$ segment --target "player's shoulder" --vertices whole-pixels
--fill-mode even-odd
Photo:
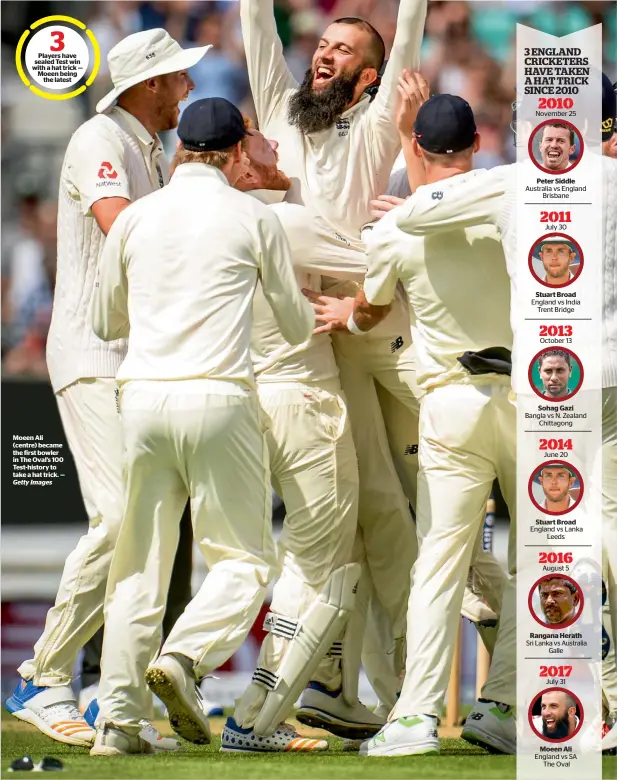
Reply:
[[[129,138],[126,132],[111,115],[103,114],[97,114],[78,127],[72,135],[67,148],[66,157],[70,160],[74,157],[96,154],[103,148],[111,146],[119,151],[123,150],[128,144]]]

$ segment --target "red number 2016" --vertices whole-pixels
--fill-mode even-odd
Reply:
[[[558,553],[550,551],[552,552],[539,552],[539,564],[545,564],[564,563],[569,564],[573,562],[573,552],[560,552]]]
[[[50,33],[56,45],[50,45],[50,51],[56,52],[60,52],[64,50],[65,46],[64,39],[64,32],[56,30]]]

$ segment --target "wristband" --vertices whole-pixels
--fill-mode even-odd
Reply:
[[[365,331],[361,330],[355,323],[353,315],[353,310],[347,322],[347,327],[350,333],[357,335],[365,335]]]

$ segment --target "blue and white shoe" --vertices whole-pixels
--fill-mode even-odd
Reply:
[[[386,724],[375,736],[361,744],[358,754],[366,756],[398,756],[439,754],[440,746],[437,729],[437,718],[426,715],[418,715],[416,716],[402,717]]]
[[[181,743],[177,740],[173,738],[163,737],[149,720],[143,719],[139,723],[141,727],[139,734],[140,738],[151,745],[156,752],[175,752],[181,748]],[[94,699],[87,708],[84,714],[84,718],[88,725],[95,729],[95,722],[99,713],[98,699]]]
[[[368,738],[378,732],[385,723],[385,718],[372,712],[358,700],[352,707],[344,699],[341,691],[330,691],[319,682],[311,681],[303,693],[296,717],[298,721],[308,726],[322,728],[339,737],[355,740]]]
[[[43,734],[61,743],[78,746],[91,747],[96,734],[79,712],[74,694],[70,686],[35,686],[32,681],[26,681],[22,679],[16,688],[12,696],[8,698],[5,704],[7,710],[18,719],[34,726]]]
[[[222,732],[220,752],[303,752],[324,751],[328,749],[327,740],[301,737],[291,725],[284,723],[280,724],[274,733],[269,736],[257,736],[251,728],[245,729],[238,726],[233,717],[229,717]]]

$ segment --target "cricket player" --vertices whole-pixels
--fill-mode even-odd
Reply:
[[[574,485],[576,477],[566,468],[555,464],[543,467],[538,478],[540,484],[543,490],[545,497],[542,507],[550,513],[564,513],[574,506],[575,502],[571,497],[569,492]]]
[[[90,528],[67,559],[54,607],[48,613],[44,632],[35,647],[34,658],[23,663],[19,669],[22,680],[6,704],[11,713],[57,741],[84,746],[91,744],[95,734],[79,713],[70,683],[78,652],[103,623],[103,603],[109,569],[123,514],[122,445],[115,400],[115,377],[126,353],[126,340],[119,339],[106,343],[92,333],[90,320],[95,276],[107,234],[118,215],[135,200],[164,186],[168,180],[168,165],[157,133],[176,127],[180,103],[194,86],[187,71],[205,55],[209,46],[184,50],[163,29],[154,29],[127,36],[109,52],[108,63],[114,87],[97,105],[97,115],[79,127],[69,142],[61,173],[58,212],[58,264],[52,320],[47,343],[47,363],[65,433],[75,461]],[[151,725],[144,721],[144,735],[160,749],[178,749],[177,740],[162,739]]]
[[[569,580],[557,577],[545,578],[538,586],[540,601],[540,606],[546,622],[552,626],[559,627],[574,621],[580,602],[579,592],[573,583]]]
[[[570,157],[575,154],[575,132],[569,125],[557,122],[543,126],[539,148],[543,167],[556,174],[563,173],[571,167]]]
[[[579,724],[579,719],[576,713],[577,709],[576,701],[565,690],[552,690],[542,695],[541,702],[541,715],[533,718],[533,727],[548,740],[560,740],[572,736]]]
[[[286,515],[278,551],[281,575],[274,587],[271,607],[263,626],[267,632],[251,682],[222,731],[222,752],[320,750],[327,748],[326,741],[303,739],[284,722],[311,677],[337,690],[342,682],[340,641],[351,604],[341,601],[353,594],[359,575],[359,565],[350,566],[357,521],[358,469],[348,416],[329,336],[323,333],[295,346],[285,341],[262,289],[258,286],[253,303],[252,355],[260,405],[266,416],[272,484],[285,503]],[[234,186],[266,202],[274,201],[269,207],[279,218],[288,238],[298,287],[314,285],[319,290],[324,262],[318,251],[319,239],[307,207],[278,201],[292,184],[277,164],[276,141],[268,141],[261,132],[251,129],[245,146],[250,165]],[[367,720],[373,734],[380,725],[358,701],[355,710],[357,721]],[[334,641],[339,652],[329,654]]]
[[[508,320],[509,288],[499,236],[493,227],[482,227],[441,236],[431,243],[406,235],[395,225],[396,210],[379,222],[368,239],[368,272],[353,314],[354,326],[364,330],[386,312],[401,280],[416,318],[416,349],[419,383],[425,392],[420,412],[420,470],[418,478],[417,524],[422,543],[412,574],[408,616],[407,668],[401,693],[388,722],[376,737],[362,744],[360,752],[367,755],[402,755],[439,752],[436,724],[449,675],[463,594],[494,479],[498,478],[511,513],[515,518],[516,440],[515,410],[509,399],[512,335]],[[431,195],[450,176],[470,169],[479,140],[471,107],[460,98],[442,94],[427,101],[417,113],[415,145],[424,162],[428,185],[417,189],[408,202]],[[489,279],[493,294],[480,314],[467,303],[480,283]]]
[[[562,286],[567,284],[575,277],[571,270],[571,266],[575,259],[575,253],[568,242],[558,237],[554,237],[541,241],[539,249],[539,257],[541,261],[545,272],[544,281],[548,286]]]
[[[516,164],[487,170],[481,169],[455,175],[441,183],[441,199],[416,199],[411,209],[404,206],[397,210],[396,223],[403,231],[416,236],[427,236],[483,224],[495,224],[501,235],[511,290],[511,300],[516,300],[517,266],[516,222]],[[603,163],[604,252],[603,263],[604,292],[603,305],[603,445],[602,449],[603,547],[608,563],[608,584],[612,629],[616,633],[617,602],[617,446],[617,161],[604,156]],[[463,738],[501,752],[516,753],[516,730],[514,717],[504,717],[504,712],[512,712],[516,704],[516,680],[515,623],[516,605],[515,580],[512,576],[504,592],[500,627],[488,679],[462,733]],[[617,724],[602,740],[603,751],[617,747]],[[514,335],[513,362],[513,388],[516,393],[516,317],[511,309],[511,324]],[[617,113],[614,91],[612,102],[603,101],[602,112],[603,121]],[[509,569],[511,575],[516,574],[515,542],[510,538]],[[603,130],[602,141],[611,137]]]
[[[209,725],[199,699],[197,681],[226,661],[240,646],[257,616],[276,563],[271,528],[271,500],[267,450],[260,422],[250,350],[253,297],[258,278],[284,338],[293,345],[309,339],[315,318],[295,282],[286,238],[278,218],[268,208],[232,188],[247,164],[242,146],[247,133],[240,112],[227,100],[215,98],[193,102],[184,113],[178,131],[182,155],[169,186],[131,205],[119,217],[109,235],[102,255],[93,306],[93,330],[106,341],[130,336],[127,355],[118,372],[120,416],[126,455],[126,509],[109,577],[105,606],[106,623],[96,736],[92,755],[152,752],[152,747],[139,736],[138,715],[146,700],[142,678],[165,703],[172,727],[181,736],[200,745],[210,740]],[[210,573],[173,628],[156,661],[165,602],[183,507],[190,496],[194,534]]]
[[[538,359],[538,371],[540,376],[541,386],[537,388],[548,400],[555,401],[566,398],[573,391],[569,384],[572,374],[572,367],[570,354],[563,350],[553,349],[544,351]]]

